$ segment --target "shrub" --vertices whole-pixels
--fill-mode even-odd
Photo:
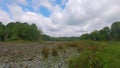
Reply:
[[[63,45],[58,45],[57,48],[62,50],[64,48]]]
[[[84,51],[85,50],[85,46],[83,45],[81,45],[77,47],[77,51],[80,52]]]
[[[52,48],[52,56],[57,56],[58,55],[58,51],[57,48],[53,47],[55,48]]]
[[[76,47],[80,44],[77,42],[70,42],[65,44],[69,47]]]
[[[49,50],[51,50],[47,47],[43,47],[42,51],[41,51],[43,56],[46,58],[47,58],[49,54]]]

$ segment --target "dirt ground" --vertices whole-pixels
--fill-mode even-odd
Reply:
[[[2,42],[0,44],[0,68],[65,68],[69,67],[67,65],[67,57],[77,55],[78,53],[72,48],[65,48],[61,50],[62,49],[58,49],[58,56],[52,57],[54,56],[49,55],[48,58],[44,58],[41,52],[42,48],[45,46],[51,49],[51,48],[56,47],[56,49],[58,45],[64,45],[60,43],[53,43],[41,44],[37,42],[31,43],[14,43],[6,42],[8,43]]]

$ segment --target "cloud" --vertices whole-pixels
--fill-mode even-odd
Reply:
[[[7,12],[4,11],[0,9],[0,20],[2,23],[3,21],[5,25],[6,24],[12,21],[7,13]]]
[[[26,0],[18,0],[19,4],[20,3],[26,4]]]
[[[90,0],[92,1],[86,0],[79,0],[73,1],[75,0],[69,0],[66,4],[65,8],[61,11],[57,11],[59,12],[54,13],[50,16],[53,16],[51,17],[54,22],[59,23],[63,23],[67,27],[72,30],[71,32],[75,34],[75,36],[77,36],[81,34],[83,33],[90,32],[94,30],[100,29],[104,27],[105,26],[110,26],[113,22],[118,21],[120,20],[120,4],[119,6],[120,1],[118,0],[102,0],[104,1],[98,0]],[[67,33],[70,33],[70,31],[66,29],[65,29]],[[77,34],[76,35],[77,31],[80,31],[80,34],[79,33]],[[64,35],[68,36],[68,35],[63,32],[64,34]],[[72,26],[73,28],[70,27]]]
[[[9,12],[4,11],[1,9],[0,8],[0,13],[1,15],[0,20],[4,22],[15,21],[28,22],[29,24],[34,23],[41,29],[42,29],[45,34],[52,36],[79,36],[84,33],[90,32],[94,30],[98,30],[106,26],[110,26],[113,22],[118,21],[120,20],[120,0],[63,0],[59,3],[56,3],[57,0],[32,0],[28,2],[27,0],[19,0],[17,1],[16,1],[12,4],[6,3],[9,9]],[[40,9],[41,5],[42,6],[48,9],[51,13],[49,16],[50,17],[47,17],[43,14],[42,14],[35,12],[43,9]],[[34,11],[26,10],[25,12],[24,8],[28,8],[27,7],[19,5],[20,4],[29,6],[30,5],[35,11]],[[64,7],[62,6],[60,5],[64,5]]]
[[[49,11],[52,7],[52,2],[54,1],[50,0],[31,0],[31,4],[37,12],[37,9],[38,11],[40,7],[43,6],[49,9]]]
[[[30,24],[34,23],[39,27],[37,28],[41,28],[42,29],[44,33],[50,34],[49,31],[50,29],[52,31],[56,29],[57,27],[52,21],[51,19],[44,16],[43,15],[28,11],[23,11],[21,7],[16,5],[12,5],[14,6],[9,6],[9,9],[12,16],[12,18],[14,21],[27,22]]]

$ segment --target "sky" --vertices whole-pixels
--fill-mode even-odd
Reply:
[[[110,26],[113,22],[118,21],[120,21],[120,0],[0,0],[0,21],[4,23],[2,24],[6,24],[5,25],[9,23],[10,22],[14,22],[18,21],[23,22],[27,22],[30,24],[35,23],[39,29],[41,29],[45,34],[56,37],[61,37],[66,36],[64,37],[76,36],[80,36],[81,34],[88,33],[92,32],[92,31],[101,29],[106,26]]]

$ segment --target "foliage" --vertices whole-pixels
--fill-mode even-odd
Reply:
[[[58,49],[63,50],[64,48],[62,44],[59,44],[57,47]]]
[[[51,37],[45,34],[41,34],[43,35],[40,35],[40,39],[43,40],[47,41],[51,41]]]
[[[52,50],[52,56],[57,56],[58,55],[58,51],[57,48],[53,47]]]
[[[109,29],[109,27],[104,27],[104,28],[100,30],[96,30],[90,33],[91,34],[86,33],[88,34],[84,34],[79,37],[51,37],[45,34],[44,35],[41,29],[38,30],[37,26],[35,24],[31,24],[31,25],[27,23],[15,22],[10,22],[10,23],[6,25],[2,24],[2,22],[0,22],[0,41],[9,41],[20,40],[35,41],[42,41],[40,40],[49,41],[74,41],[87,40],[102,41],[108,41],[112,40],[119,41],[120,39],[120,22],[114,22]]]
[[[107,41],[112,40],[118,40],[119,42],[120,38],[120,22],[114,22],[111,26],[111,28],[107,27],[105,27],[102,29],[98,31],[99,30],[96,30],[92,32],[89,34],[84,34],[80,37],[83,41],[83,39],[87,40],[85,39],[90,40],[95,40],[96,41],[103,40]]]
[[[5,34],[5,30],[4,32],[5,28],[5,27],[2,23],[1,21],[0,23],[0,41],[5,41],[5,36],[6,38]]]
[[[111,35],[113,40],[120,40],[120,22],[116,22],[112,24],[111,29]]]
[[[6,25],[6,26],[1,23],[0,24],[0,40],[2,41],[6,41],[10,40],[8,41],[19,40],[26,40],[29,41],[27,40],[31,41],[35,41],[39,40],[39,37],[41,34],[38,29],[36,25],[34,24],[29,25],[28,23],[14,22],[10,22],[10,23]]]
[[[45,48],[44,46],[41,52],[42,54],[46,59],[49,55],[50,48],[49,50],[49,48],[45,46]]]
[[[96,60],[95,54],[88,51],[88,52],[83,53],[83,54],[76,57],[75,56],[73,61],[73,59],[69,60],[69,68],[101,68],[103,67],[99,65],[101,64],[99,64],[97,58]]]
[[[81,52],[79,56],[69,57],[68,59],[69,65],[68,63],[69,67],[70,68],[120,68],[120,57],[119,59],[120,53],[120,49],[119,42],[99,42],[95,43],[97,45],[94,45],[86,46],[89,48],[87,48]],[[88,43],[87,41],[86,43]]]
[[[80,44],[77,42],[69,42],[65,43],[67,45],[65,46],[72,47],[76,47]]]

